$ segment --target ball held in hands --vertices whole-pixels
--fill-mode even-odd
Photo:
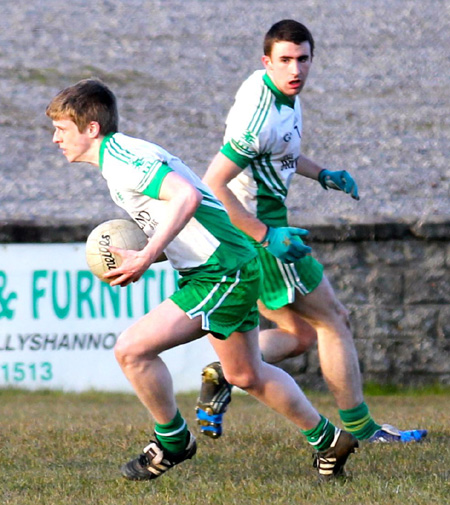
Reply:
[[[104,282],[109,283],[113,281],[114,277],[105,278],[104,274],[109,272],[120,266],[122,262],[122,258],[119,254],[112,252],[109,248],[112,246],[122,249],[139,250],[143,249],[147,243],[148,238],[145,234],[134,221],[123,219],[113,219],[100,224],[90,233],[86,242],[86,260],[91,272]]]

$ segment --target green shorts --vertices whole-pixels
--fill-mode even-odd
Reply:
[[[260,291],[261,277],[261,269],[259,259],[255,257],[234,274],[229,276],[219,276],[215,279],[210,276],[193,275],[192,277],[180,278],[179,283],[180,289],[171,295],[170,299],[175,303],[192,319],[198,316],[202,317],[202,328],[207,331],[213,333],[216,338],[225,339],[234,331],[247,332],[258,326],[259,322],[259,316],[256,302]]]
[[[300,294],[305,295],[313,291],[320,283],[323,277],[323,265],[309,255],[294,263],[288,264],[282,262],[257,243],[255,247],[259,255],[263,272],[262,286],[261,288],[260,299],[267,308],[271,310],[276,310],[294,301],[296,289]]]

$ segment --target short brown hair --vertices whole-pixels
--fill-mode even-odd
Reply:
[[[311,50],[311,58],[313,57],[314,49],[314,40],[312,35],[306,26],[294,20],[286,19],[278,22],[273,25],[266,34],[264,40],[264,55],[270,56],[272,51],[273,45],[277,42],[283,42],[281,41],[291,42],[299,45],[304,42],[309,42]]]
[[[45,114],[53,120],[70,119],[76,124],[80,133],[84,131],[92,120],[99,123],[101,135],[106,135],[110,133],[114,133],[118,131],[118,113],[116,99],[111,90],[101,81],[97,79],[92,78],[80,81],[76,84],[66,88],[57,94],[47,107]]]

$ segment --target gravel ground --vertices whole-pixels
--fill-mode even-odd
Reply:
[[[201,176],[221,143],[225,116],[240,82],[260,64],[262,37],[272,23],[284,18],[296,18],[310,27],[318,45],[309,81],[302,95],[304,114],[304,153],[331,168],[349,170],[358,181],[362,198],[358,203],[337,191],[324,192],[316,182],[297,177],[290,196],[294,222],[305,225],[337,220],[345,222],[376,222],[385,220],[422,221],[450,219],[449,172],[447,160],[450,149],[449,3],[443,0],[311,0],[274,2],[270,0],[246,1],[167,0],[83,1],[38,0],[33,2],[1,0],[0,34],[0,221],[102,221],[122,214],[110,201],[106,187],[96,168],[85,164],[69,165],[51,141],[52,128],[44,113],[48,101],[62,88],[88,76],[99,76],[118,94],[122,132],[157,142],[182,158]]]

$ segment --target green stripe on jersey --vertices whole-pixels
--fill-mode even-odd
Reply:
[[[129,163],[133,158],[133,156],[131,152],[121,146],[114,137],[111,137],[109,141],[106,145],[106,148],[111,156],[125,163]]]
[[[212,234],[220,243],[220,244],[208,261],[196,269],[192,269],[189,273],[202,272],[206,273],[209,272],[214,273],[219,271],[226,275],[231,272],[234,272],[251,259],[256,256],[256,252],[245,235],[232,224],[226,211],[222,211],[208,205],[202,204],[195,213],[194,218]]]
[[[270,169],[264,164],[260,157],[250,163],[253,177],[257,185],[257,199],[256,216],[266,224],[272,226],[287,226],[287,208],[284,202],[287,191],[284,187],[284,191],[279,188],[276,192],[269,182],[273,182],[273,178],[269,181],[267,177],[263,177],[264,174],[271,173]]]
[[[258,183],[265,184],[270,191],[276,196],[282,197],[283,201],[286,198],[288,191],[276,171],[271,161],[271,153],[265,153],[265,154],[257,158],[252,165],[253,173],[255,179]],[[256,167],[257,163],[259,165],[260,171]]]
[[[252,117],[251,118],[247,127],[239,139],[232,139],[222,147],[221,152],[240,167],[244,169],[257,154],[252,145],[253,141],[259,134],[267,118],[273,101],[273,96],[270,90],[267,86],[262,86],[258,104]]]
[[[101,143],[99,155],[99,167],[101,171],[103,169],[104,159],[104,153],[106,145],[109,141],[113,134],[111,133],[104,137]]]
[[[259,102],[254,114],[249,124],[247,129],[256,135],[260,133],[262,125],[264,124],[272,103],[272,96],[270,91],[265,85],[261,91]]]

